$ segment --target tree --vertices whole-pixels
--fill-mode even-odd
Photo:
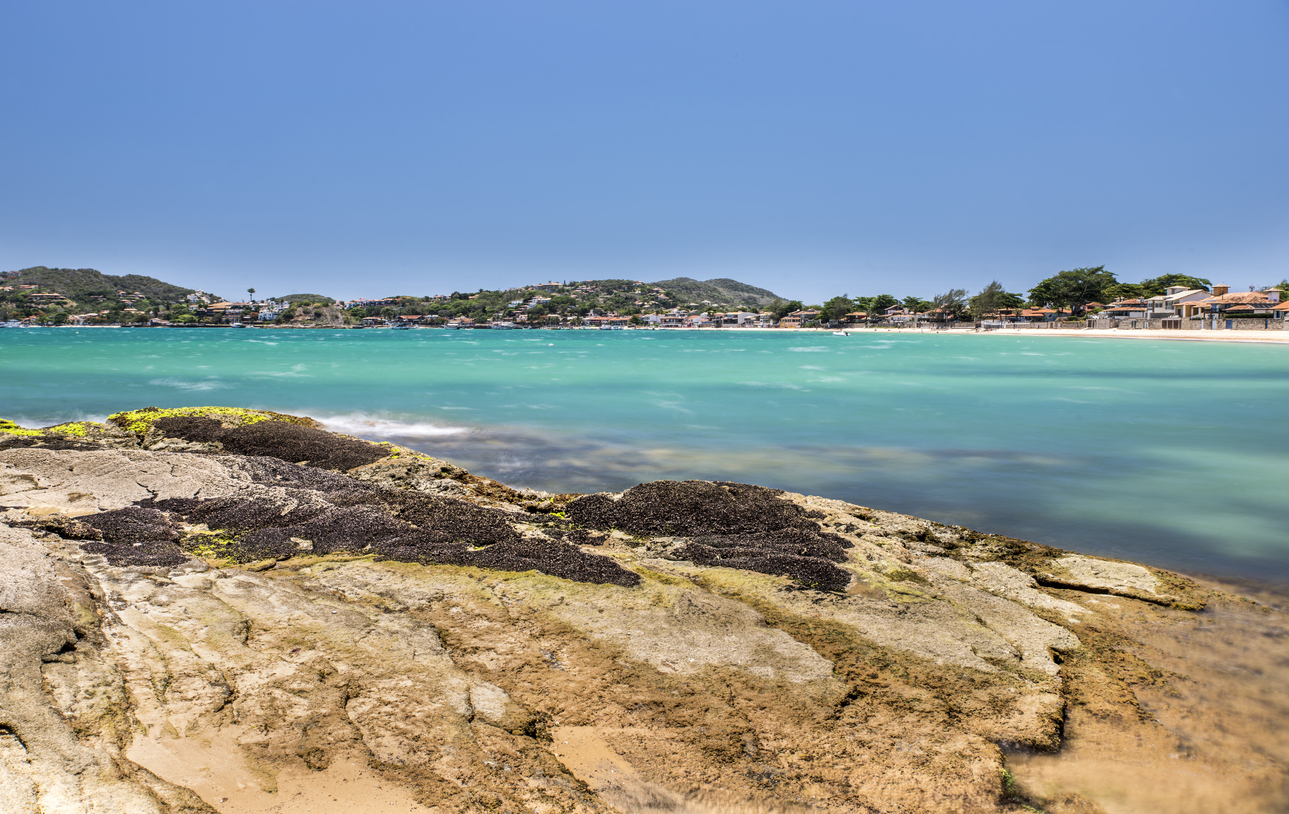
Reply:
[[[1191,289],[1210,290],[1211,284],[1210,280],[1186,275],[1173,273],[1141,281],[1140,286],[1145,297],[1151,297],[1163,295],[1168,287],[1175,286],[1185,286]]]
[[[1020,294],[1005,292],[1000,297],[1000,303],[1003,308],[1008,309],[1019,309],[1023,307],[1026,301],[1025,297]]]
[[[251,302],[254,303],[254,296],[256,289],[250,286],[247,290]]]
[[[1003,307],[1000,301],[1007,292],[1000,282],[995,280],[990,283],[969,301],[969,307],[972,318],[978,321],[989,315],[995,315]]]
[[[870,308],[870,313],[880,313],[891,307],[898,305],[899,301],[894,296],[887,294],[881,294],[873,298]]]
[[[939,318],[943,321],[956,320],[967,310],[966,289],[951,289],[947,292],[935,295],[933,302],[934,308],[940,311]]]
[[[846,314],[850,313],[854,306],[853,301],[844,293],[843,295],[832,298],[825,302],[820,311],[819,320],[824,323],[840,322],[844,320]]]
[[[779,300],[770,310],[770,311],[776,322],[792,312],[802,310],[803,306],[802,302],[794,300],[789,301]]]
[[[1067,307],[1075,314],[1082,313],[1088,302],[1104,300],[1108,288],[1116,283],[1115,275],[1105,270],[1104,265],[1063,271],[1042,281],[1029,292],[1031,302],[1039,306],[1050,306],[1060,310]]]
[[[1123,283],[1116,283],[1107,288],[1105,293],[1107,298],[1112,301],[1118,301],[1142,298],[1144,295],[1144,288],[1141,284]]]

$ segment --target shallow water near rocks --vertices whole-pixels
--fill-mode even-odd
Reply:
[[[1289,536],[1283,532],[1283,498],[1289,479],[1289,347],[1048,337],[742,332],[441,331],[94,330],[65,328],[0,332],[0,415],[33,427],[145,406],[234,405],[313,415],[338,431],[411,445],[506,483],[560,492],[617,490],[655,478],[734,480],[817,494],[1079,550],[1190,571],[1289,580]]]

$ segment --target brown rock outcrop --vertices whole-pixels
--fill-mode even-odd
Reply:
[[[740,484],[655,482],[615,495],[548,495],[514,490],[413,451],[333,436],[296,419],[220,410],[122,414],[122,432],[89,432],[71,447],[55,434],[0,442],[0,811],[82,812],[431,811],[707,811],[986,812],[1207,811],[1218,798],[1232,811],[1283,811],[1289,746],[1278,725],[1288,720],[1289,624],[1274,600],[1206,587],[1175,575],[833,501]],[[255,442],[254,454],[231,454],[231,444],[290,436],[292,443]],[[1255,629],[1256,657],[1238,646]]]

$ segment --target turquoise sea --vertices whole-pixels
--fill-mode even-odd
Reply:
[[[513,485],[556,491],[616,490],[658,477],[736,480],[822,495],[1084,551],[1196,572],[1289,579],[1289,346],[1039,336],[732,332],[186,330],[61,328],[0,330],[0,415],[35,427],[145,406],[236,405],[312,415],[339,431],[407,444]]]

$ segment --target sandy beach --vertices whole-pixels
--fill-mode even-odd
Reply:
[[[859,329],[845,329],[852,335],[872,333],[903,333],[996,336],[1021,336],[1136,339],[1183,341],[1205,341],[1284,344],[1289,342],[1289,331],[1266,330],[1190,330],[1110,329],[1059,329],[1037,328],[975,330],[971,329],[954,329],[939,331],[933,329],[863,328]],[[797,329],[804,331],[832,333],[831,329]]]
[[[980,335],[1004,335],[1008,336],[1027,335],[1050,337],[1091,337],[1125,339],[1143,339],[1181,341],[1262,343],[1284,344],[1289,342],[1289,331],[1265,330],[1166,330],[1132,329],[1125,330],[1113,329],[1001,329],[986,331],[979,331]],[[977,333],[974,331],[966,331],[962,333]]]

